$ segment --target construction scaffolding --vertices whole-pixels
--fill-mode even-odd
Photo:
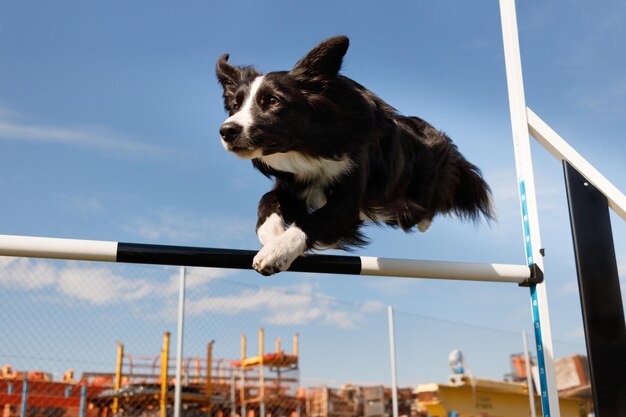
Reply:
[[[237,371],[237,386],[241,408],[241,416],[246,416],[250,413],[257,413],[261,416],[265,416],[268,408],[272,410],[273,414],[290,416],[293,412],[300,417],[303,399],[299,391],[299,379],[298,334],[294,335],[293,342],[293,353],[289,354],[284,352],[281,348],[281,342],[280,338],[275,339],[275,352],[266,353],[264,346],[264,331],[261,327],[259,331],[258,356],[247,357],[246,348],[246,335],[241,335],[241,359],[231,363]]]

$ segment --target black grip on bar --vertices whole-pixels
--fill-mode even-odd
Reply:
[[[206,267],[237,269],[252,269],[253,259],[257,251],[245,250],[162,245],[129,243],[119,242],[117,253],[117,262],[141,264],[164,264],[168,265]],[[361,259],[357,256],[323,255],[308,255],[295,259],[288,271],[303,272],[359,275],[361,271]]]

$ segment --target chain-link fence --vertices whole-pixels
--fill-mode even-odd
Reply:
[[[280,280],[261,280],[256,274],[205,268],[185,268],[184,324],[179,386],[176,382],[180,268],[170,267],[42,260],[0,257],[0,365],[0,405],[3,417],[75,417],[142,416],[164,417],[174,415],[175,398],[180,398],[181,416],[389,417],[393,415],[388,308],[381,302],[350,303],[318,291],[313,280],[287,286]],[[399,415],[413,416],[488,415],[529,415],[524,366],[519,357],[523,350],[521,332],[497,330],[395,310],[396,359]],[[448,353],[459,349],[464,357],[463,370],[448,368]],[[574,399],[565,411],[576,408],[578,416],[589,404]],[[567,344],[559,349],[572,354],[584,352],[584,346]],[[508,414],[498,414],[502,400],[512,411]]]

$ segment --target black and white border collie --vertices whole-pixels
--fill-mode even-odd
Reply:
[[[242,159],[251,159],[254,166],[266,176],[275,178],[274,188],[260,199],[258,211],[257,235],[263,246],[254,259],[253,268],[262,274],[269,275],[286,270],[296,258],[312,248],[332,247],[346,249],[367,243],[359,229],[365,220],[411,231],[414,227],[425,233],[436,215],[450,213],[466,219],[492,218],[491,193],[478,168],[466,160],[447,136],[420,118],[403,116],[369,90],[339,73],[349,42],[343,35],[325,40],[313,49],[290,70],[262,74],[252,67],[230,65],[226,54],[219,58],[216,68],[217,77],[223,88],[224,106],[229,115],[219,130],[223,146]]]

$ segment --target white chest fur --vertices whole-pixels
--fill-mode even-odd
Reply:
[[[322,185],[330,184],[335,178],[350,170],[352,166],[352,162],[347,156],[338,160],[334,160],[323,158],[317,158],[308,156],[296,151],[290,151],[283,153],[277,153],[260,157],[260,160],[272,168],[280,171],[292,173],[296,175],[297,179],[304,181],[314,181]]]

